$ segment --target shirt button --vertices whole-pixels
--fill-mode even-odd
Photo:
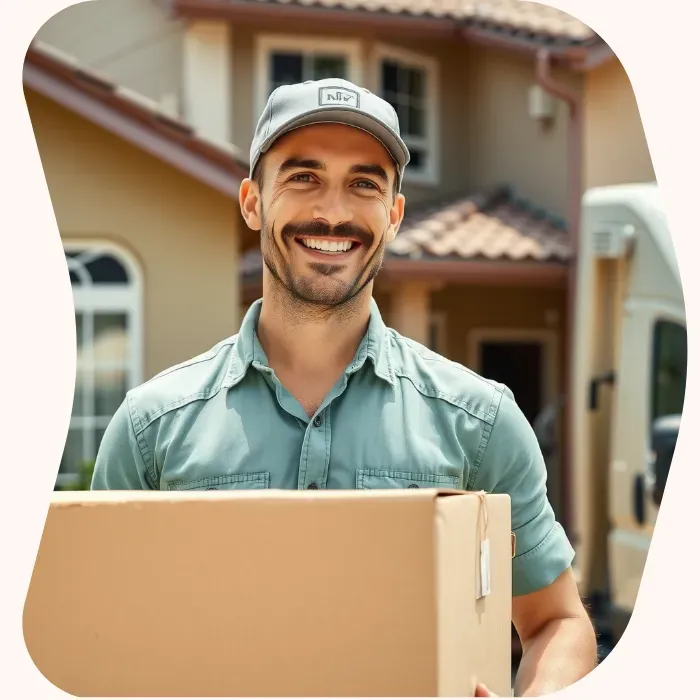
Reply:
[[[323,418],[321,415],[317,415],[314,419],[313,424],[317,428],[321,426],[323,422]]]
[[[317,483],[313,482],[309,484],[307,488],[311,490],[315,490],[318,489]]]
[[[419,488],[418,484],[413,483],[408,486],[408,488]]]

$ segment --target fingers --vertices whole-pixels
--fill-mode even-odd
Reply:
[[[477,684],[475,695],[475,697],[499,697],[494,693],[493,693],[483,684]]]

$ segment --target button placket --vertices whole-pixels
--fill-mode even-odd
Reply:
[[[329,457],[330,425],[322,412],[316,415],[308,424],[302,451],[299,476],[299,488],[314,490],[325,487]]]

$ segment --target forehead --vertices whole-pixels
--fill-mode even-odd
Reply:
[[[334,163],[373,163],[391,168],[393,161],[389,153],[380,141],[370,134],[360,129],[342,124],[323,123],[306,126],[289,132],[276,141],[267,153],[267,160],[278,165],[288,157],[312,158],[330,166]]]

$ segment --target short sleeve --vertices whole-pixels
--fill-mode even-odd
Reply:
[[[510,390],[505,388],[473,485],[474,490],[508,494],[511,499],[511,527],[516,536],[516,552],[513,561],[513,596],[520,596],[539,590],[553,583],[573,562],[574,551],[563,529],[556,519],[547,495],[547,477],[546,466],[533,429],[516,403]]]
[[[151,489],[147,471],[139,443],[129,414],[128,395],[113,416],[105,431],[97,455],[91,486],[91,490],[144,490]]]

